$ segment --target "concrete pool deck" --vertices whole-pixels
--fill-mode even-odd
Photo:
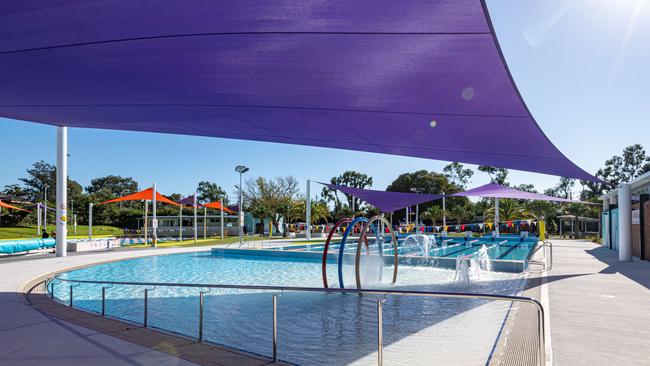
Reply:
[[[136,249],[76,254],[61,259],[50,255],[39,255],[0,259],[0,310],[0,344],[4,345],[0,353],[0,365],[87,365],[134,365],[179,366],[203,364],[222,365],[265,365],[271,363],[269,359],[209,346],[197,350],[198,343],[173,336],[158,336],[157,343],[143,346],[139,339],[127,340],[129,331],[134,334],[143,329],[137,326],[122,330],[124,337],[88,324],[87,328],[79,325],[81,321],[96,322],[82,312],[68,309],[60,305],[54,307],[46,305],[36,306],[28,303],[21,292],[34,279],[45,274],[67,268],[81,266],[103,261],[115,260],[153,255],[181,253],[202,250],[208,250],[212,247],[195,248]],[[183,350],[195,356],[182,358]],[[141,338],[142,333],[130,336]],[[156,334],[146,337],[151,340]],[[196,363],[189,360],[200,361]]]
[[[554,269],[545,273],[544,281],[547,287],[548,297],[547,315],[550,319],[550,333],[554,365],[608,365],[612,364],[645,365],[650,357],[650,312],[646,309],[650,301],[650,262],[620,263],[616,252],[587,241],[573,240],[554,240]],[[191,361],[174,356],[170,349],[143,346],[112,335],[108,332],[100,332],[48,314],[26,303],[20,291],[33,279],[54,271],[103,261],[124,259],[150,255],[169,254],[212,249],[208,246],[201,248],[136,249],[78,254],[63,259],[47,255],[0,259],[0,324],[0,341],[4,345],[0,355],[0,365],[68,365],[72,363],[100,365],[195,365]],[[539,293],[539,281],[529,281],[528,290]],[[252,356],[249,364],[263,365],[270,361]],[[223,364],[243,364],[238,362],[223,360]]]
[[[554,365],[650,365],[650,261],[619,262],[617,252],[585,240],[552,240],[554,247],[554,268],[547,272],[544,279],[548,286],[550,308],[546,311],[550,319]]]

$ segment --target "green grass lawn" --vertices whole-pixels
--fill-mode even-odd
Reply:
[[[39,237],[41,236],[37,234],[37,226],[30,226],[26,227],[0,227],[0,239],[25,239]],[[97,226],[93,226],[93,236],[99,237],[104,236],[109,236],[122,235],[122,229],[109,226],[99,225]],[[80,238],[87,237],[88,227],[84,225],[77,225],[77,235],[74,234],[74,228],[69,225],[68,228],[68,238]],[[48,226],[48,233],[50,233],[56,229],[53,224]]]
[[[195,243],[193,239],[185,240],[182,242],[177,241],[161,242],[157,243],[159,248],[172,247],[197,247],[217,245],[224,244],[231,244],[240,242],[238,236],[232,236],[230,237],[226,237],[223,239],[207,238],[209,239],[199,239]],[[266,240],[265,238],[261,238],[258,236],[244,236],[243,241],[255,241]],[[127,248],[143,248],[151,246],[149,245],[141,244],[139,245],[131,245]]]

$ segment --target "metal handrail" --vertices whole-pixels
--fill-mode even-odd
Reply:
[[[553,246],[551,241],[547,240],[545,240],[542,244],[542,245],[537,246],[530,255],[529,258],[532,258],[540,249],[544,248],[543,254],[544,254],[543,260],[542,262],[534,261],[530,261],[538,264],[542,263],[543,267],[542,271],[548,271],[552,269],[553,267]],[[550,256],[548,256],[549,260],[547,265],[547,260],[546,247],[550,247]]]
[[[530,297],[475,293],[444,292],[374,289],[323,288],[286,286],[239,285],[219,284],[179,283],[153,282],[109,281],[69,279],[57,275],[47,281],[61,281],[78,284],[114,285],[195,288],[222,289],[253,290],[258,290],[284,292],[284,291],[303,292],[336,293],[349,293],[354,294],[411,296],[418,297],[443,298],[460,298],[523,303],[531,304],[537,308],[538,331],[538,360],[540,365],[545,365],[545,338],[544,323],[545,315],[543,307],[539,301]],[[277,362],[277,297],[274,293],[273,304],[274,326],[273,339],[273,359]],[[382,327],[378,325],[378,364],[381,366],[383,362]],[[382,308],[379,304],[383,299],[378,301],[378,319],[381,323],[382,315]],[[72,298],[70,302],[72,306]]]

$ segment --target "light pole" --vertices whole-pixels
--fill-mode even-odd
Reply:
[[[417,233],[419,226],[419,204],[416,204],[416,210],[415,227]],[[416,195],[421,193],[424,192],[424,189],[420,188],[410,188],[410,191],[416,193]]]
[[[242,184],[242,178],[243,174],[249,171],[250,169],[243,165],[239,165],[235,167],[235,171],[239,173],[239,201],[239,214],[238,212],[239,218],[239,241],[241,246],[243,243],[243,228],[244,222],[243,207]]]

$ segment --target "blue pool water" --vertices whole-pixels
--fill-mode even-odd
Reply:
[[[430,364],[433,359],[438,364],[457,364],[461,359],[468,364],[484,364],[488,358],[510,303],[493,303],[477,300],[411,298],[387,296],[384,308],[384,356],[387,364]],[[376,306],[377,296],[288,292],[283,292],[279,298],[278,312],[279,332],[278,353],[282,360],[307,365],[376,364]],[[61,274],[62,278],[92,280],[260,285],[322,287],[320,260],[273,257],[256,257],[233,255],[213,255],[209,252],[196,252],[187,254],[162,255],[102,264]],[[271,352],[272,328],[271,293],[267,291],[213,290],[206,295],[204,337],[208,341],[268,356]],[[469,289],[452,285],[454,271],[435,267],[400,265],[396,289],[439,291],[464,291],[514,295],[519,287],[522,274],[492,272],[483,274],[480,281],[473,281]],[[149,292],[149,326],[193,337],[198,335],[199,289],[163,287]],[[107,315],[138,323],[142,323],[144,286],[115,286],[107,290]],[[101,285],[80,285],[74,288],[74,306],[97,312],[101,309]],[[65,282],[55,283],[55,296],[62,301],[69,301],[69,289]],[[328,281],[336,283],[336,263],[328,265]],[[391,278],[392,266],[383,267],[383,278]],[[346,266],[347,278],[353,280],[352,266]],[[381,288],[389,285],[378,283],[373,287]],[[471,341],[471,352],[466,348]]]

